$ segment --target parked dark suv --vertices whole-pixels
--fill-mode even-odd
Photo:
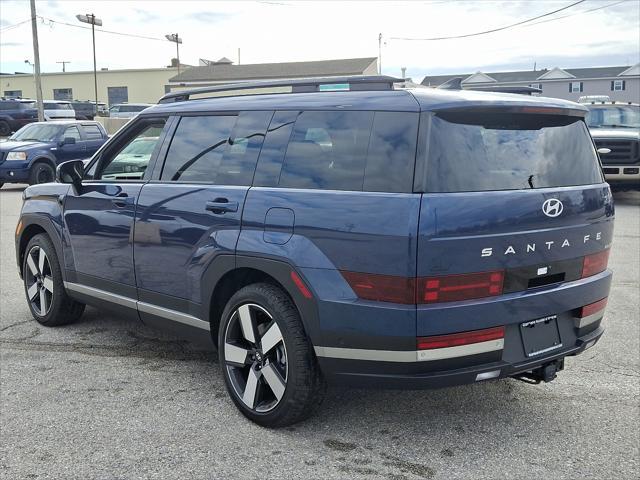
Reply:
[[[584,121],[586,109],[574,103],[546,98],[496,93],[399,88],[391,77],[351,77],[244,84],[168,94],[125,126],[100,149],[85,169],[81,162],[67,162],[58,168],[59,183],[28,187],[16,235],[16,252],[29,307],[37,322],[54,327],[80,318],[86,302],[153,325],[168,325],[215,341],[229,394],[242,413],[263,426],[283,426],[304,418],[322,399],[327,381],[359,386],[425,388],[515,377],[534,382],[553,380],[567,356],[576,355],[595,344],[603,333],[602,320],[612,278],[607,266],[614,216],[613,201]],[[147,153],[135,158],[125,153],[134,142],[145,143]],[[259,88],[288,87],[292,93],[257,94]],[[220,98],[191,99],[194,93],[212,95],[231,88]],[[255,90],[249,95],[239,96],[246,87]]]
[[[38,114],[35,102],[31,100],[13,99],[4,99],[3,97],[0,101],[0,136],[7,136],[29,123],[38,121]]]
[[[33,184],[50,182],[54,181],[56,166],[62,162],[75,159],[88,159],[105,143],[108,137],[102,126],[98,122],[84,121],[51,121],[31,123],[15,133],[6,141],[0,143],[0,188],[5,183],[26,183]]]

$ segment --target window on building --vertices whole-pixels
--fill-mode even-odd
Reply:
[[[626,87],[626,83],[624,80],[615,80],[611,82],[611,91],[624,91]]]
[[[71,100],[73,99],[72,90],[71,88],[63,88],[59,89],[53,89],[53,92],[54,100]]]
[[[22,97],[22,90],[5,90],[4,92],[4,96],[7,98],[18,98]]]
[[[128,87],[124,86],[117,87],[107,87],[108,101],[109,105],[113,105],[128,102]]]
[[[535,88],[542,90],[542,84],[540,83],[534,83],[529,85],[530,87]]]
[[[569,85],[569,90],[571,93],[578,92],[582,92],[584,91],[583,86],[583,82],[571,82]]]

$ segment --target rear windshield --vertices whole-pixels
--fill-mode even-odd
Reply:
[[[596,153],[584,122],[576,117],[554,115],[486,113],[455,113],[434,115],[431,124],[426,183],[428,192],[455,192],[526,189],[594,184],[603,181]]]
[[[44,109],[49,110],[72,110],[72,105],[69,103],[44,103]]]

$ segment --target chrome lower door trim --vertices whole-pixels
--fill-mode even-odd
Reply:
[[[137,301],[128,297],[115,294],[99,289],[75,283],[65,281],[64,284],[65,289],[82,294],[86,295],[134,309],[137,309]]]
[[[151,304],[102,290],[71,282],[64,282],[65,289],[75,292],[134,309],[173,321],[174,321],[205,330],[210,331],[210,326],[209,322],[187,314]]]
[[[210,330],[210,326],[209,322],[197,318],[193,316],[169,309],[144,302],[137,302],[139,311],[162,317],[166,319],[174,321],[209,331]]]

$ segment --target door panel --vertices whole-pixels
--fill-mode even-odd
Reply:
[[[238,239],[242,207],[248,187],[242,187],[149,183],[143,188],[139,199],[136,218],[134,254],[136,263],[136,276],[141,301],[159,302],[158,296],[145,295],[145,291],[186,300],[196,303],[201,303],[201,278],[204,270],[217,255],[233,253]],[[226,212],[220,205],[226,203],[232,207]],[[165,307],[179,309],[179,305],[164,304]],[[209,207],[215,199],[219,209]]]
[[[202,276],[207,267],[217,255],[234,253],[239,233],[244,202],[255,171],[257,159],[272,112],[262,111],[236,114],[185,116],[173,123],[177,125],[162,169],[157,166],[153,177],[159,179],[144,186],[140,196],[136,217],[134,252],[138,290],[140,300],[176,310],[187,311],[196,314],[199,304],[203,302],[201,286]]]
[[[76,277],[85,285],[136,298],[136,286],[133,262],[133,223],[138,196],[145,181],[145,175],[148,164],[150,170],[163,141],[163,128],[166,122],[165,118],[139,119],[116,137],[112,143],[88,169],[85,174],[87,178],[79,189],[71,188],[65,200],[64,219],[72,254]]]
[[[135,201],[142,187],[142,182],[138,183],[109,184],[96,182],[83,184],[81,191],[75,194],[72,188],[66,198],[64,218],[71,244],[71,249],[76,272],[95,277],[94,288],[106,287],[100,284],[101,279],[120,283],[131,287],[132,296],[135,297],[135,283],[131,247],[131,231],[135,210]]]

